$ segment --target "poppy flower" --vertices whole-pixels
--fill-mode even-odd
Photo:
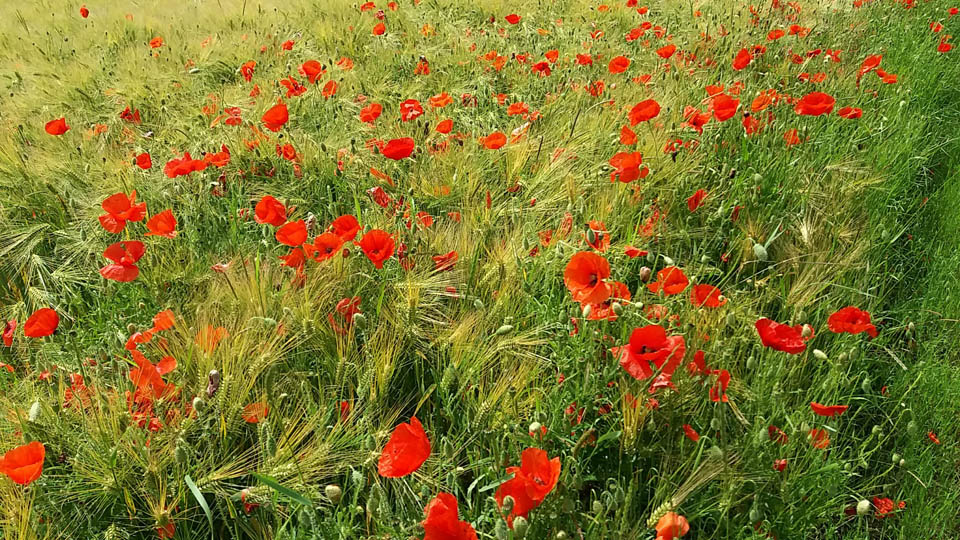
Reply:
[[[705,200],[708,194],[706,190],[702,189],[698,189],[696,192],[687,199],[687,205],[690,212],[695,212],[699,207],[703,206]]]
[[[656,54],[664,59],[668,59],[677,51],[677,46],[673,44],[669,44],[656,50]]]
[[[699,433],[688,424],[683,424],[682,428],[686,437],[690,439],[691,441],[695,442],[699,441],[700,437]]]
[[[662,374],[669,378],[680,364],[685,354],[685,340],[681,335],[667,336],[665,329],[659,325],[648,325],[643,327],[636,328],[632,331],[629,342],[625,345],[613,348],[611,351],[619,360],[620,365],[634,378],[638,380],[645,380],[653,376],[652,364],[658,370],[662,368]]]
[[[549,63],[545,61],[541,61],[532,65],[532,72],[537,73],[541,77],[549,76],[551,73],[551,69]]]
[[[252,403],[245,406],[242,412],[242,417],[245,422],[255,424],[260,422],[268,416],[270,409],[266,403],[262,402],[255,403]]]
[[[317,262],[322,262],[330,259],[335,256],[342,246],[345,240],[336,234],[331,232],[325,232],[315,238],[313,244],[307,243],[303,245],[305,255],[312,258]]]
[[[842,415],[850,406],[844,405],[838,405],[828,406],[815,402],[811,402],[810,406],[814,413],[820,416],[830,417]]]
[[[753,56],[748,49],[744,48],[738,51],[734,58],[733,63],[733,69],[738,71],[743,69],[749,65],[753,59]]]
[[[412,417],[409,423],[401,423],[396,427],[381,454],[378,464],[378,472],[382,477],[395,478],[404,477],[418,470],[431,453],[431,444],[420,422],[416,417]]]
[[[714,117],[718,122],[723,122],[735,116],[740,103],[738,99],[734,99],[724,93],[721,93],[712,98],[712,105]]]
[[[405,122],[416,119],[424,113],[424,111],[420,102],[414,99],[407,99],[400,104],[401,116],[401,120]]]
[[[611,276],[609,262],[603,257],[592,252],[583,251],[575,254],[565,267],[564,276],[564,283],[573,296],[574,301],[591,304],[595,304],[605,301],[612,293],[612,286],[605,280]]]
[[[445,254],[432,256],[432,258],[435,263],[435,271],[441,271],[452,270],[459,257],[457,252],[454,250]]]
[[[770,31],[767,35],[767,41],[773,41],[779,39],[786,35],[786,31],[781,29],[775,29]]]
[[[307,77],[307,78],[311,84],[315,84],[319,78],[325,74],[325,70],[320,62],[316,60],[308,60],[301,65],[299,69],[300,73]]]
[[[2,334],[2,339],[5,347],[11,347],[15,330],[16,330],[18,322],[15,320],[9,320],[4,326]]]
[[[608,163],[614,170],[610,173],[611,182],[615,182],[618,178],[621,183],[629,183],[639,179],[645,178],[649,173],[649,169],[644,165],[641,169],[642,161],[642,154],[639,152],[619,152],[609,159]]]
[[[136,203],[136,192],[135,190],[128,196],[123,193],[118,193],[109,197],[102,202],[101,206],[107,213],[98,217],[102,227],[109,232],[117,234],[125,228],[127,221],[139,222],[144,218],[146,211],[146,202]]]
[[[779,351],[791,354],[799,354],[807,348],[805,342],[812,338],[812,332],[809,337],[803,337],[803,325],[790,326],[785,324],[778,323],[767,318],[761,318],[755,322],[755,327],[761,339],[763,345]]]
[[[70,128],[66,123],[64,118],[58,118],[60,119],[51,120],[45,124],[45,130],[48,134],[56,136],[62,135],[67,132]]]
[[[506,144],[506,138],[505,134],[499,131],[496,131],[487,136],[479,138],[479,142],[486,148],[492,150],[496,150],[502,147]]]
[[[164,41],[161,37],[157,36],[157,37],[152,38],[149,43],[149,46],[154,49],[162,47],[164,43]]]
[[[592,220],[588,222],[588,232],[584,235],[587,243],[594,249],[601,252],[605,252],[609,247],[610,243],[610,239],[604,223],[600,221]]]
[[[156,314],[153,318],[153,330],[157,332],[167,330],[173,327],[175,323],[175,318],[174,314],[171,310],[167,309]]]
[[[671,540],[682,537],[689,532],[689,525],[686,518],[673,512],[667,512],[658,521],[656,527],[657,535],[656,540]]]
[[[470,523],[459,519],[457,498],[453,495],[445,492],[441,492],[427,504],[424,510],[425,518],[422,522],[425,534],[423,540],[477,540],[478,536]]]
[[[36,311],[28,318],[24,324],[24,334],[26,337],[37,338],[52,335],[57,329],[59,322],[59,316],[56,311],[50,308],[41,308]]]
[[[800,99],[796,104],[794,110],[799,115],[818,116],[830,113],[833,109],[836,100],[830,95],[820,92],[811,92]]]
[[[286,207],[271,195],[264,195],[255,207],[255,221],[260,224],[267,224],[278,227],[286,223]]]
[[[783,472],[786,468],[789,462],[785,459],[778,459],[774,461],[773,467],[773,471],[774,470],[778,472]]]
[[[252,61],[248,61],[241,65],[240,70],[241,74],[245,81],[250,82],[254,73],[256,62],[251,60]]]
[[[146,225],[149,231],[144,236],[161,236],[167,238],[174,238],[177,234],[176,230],[177,221],[171,210],[167,209],[155,215],[148,220]]]
[[[936,433],[932,431],[929,431],[927,435],[929,440],[935,444],[940,445],[941,443]]]
[[[34,441],[8,451],[0,459],[0,472],[6,475],[14,482],[21,485],[28,485],[41,476],[45,455],[45,446],[38,441]]]
[[[839,310],[828,317],[827,325],[830,330],[835,333],[844,333],[857,334],[865,332],[873,339],[878,335],[875,325],[871,324],[871,317],[869,313],[853,306],[849,306]]]
[[[704,306],[712,308],[717,308],[722,306],[727,303],[727,299],[723,297],[720,289],[712,285],[704,284],[700,284],[694,286],[691,290],[691,302],[694,306],[699,307]]]
[[[435,108],[441,108],[451,104],[453,100],[451,96],[445,92],[441,93],[433,96],[428,99],[430,105]]]
[[[100,269],[100,274],[106,279],[121,282],[126,282],[133,281],[139,275],[139,269],[135,263],[145,254],[145,247],[143,243],[139,241],[123,241],[112,244],[103,252],[103,256],[111,261],[115,264],[110,264]]]
[[[515,14],[510,14],[505,17],[505,19],[509,24],[514,25],[518,24],[520,22],[521,18],[519,15]]]
[[[189,152],[185,152],[182,158],[173,158],[166,163],[164,167],[164,173],[169,178],[174,178],[191,174],[193,172],[205,170],[210,163],[206,160],[202,159],[196,159],[192,158]]]
[[[286,124],[289,119],[288,109],[285,103],[279,103],[266,111],[263,115],[261,119],[264,124],[265,128],[273,132],[277,132]]]
[[[355,216],[347,214],[336,218],[331,224],[329,231],[338,236],[345,242],[353,240],[359,232],[360,228],[359,222]]]
[[[787,147],[793,146],[801,143],[801,140],[798,134],[798,129],[790,129],[784,133],[783,139],[786,143]]]
[[[299,221],[290,222],[278,228],[275,235],[277,241],[285,245],[293,247],[299,246],[305,242],[308,234],[304,220],[297,220]]]
[[[522,102],[516,102],[510,104],[507,109],[507,115],[510,116],[522,115],[529,112],[529,108],[526,103]]]
[[[377,269],[383,268],[383,263],[393,255],[395,251],[395,242],[393,236],[385,231],[377,229],[372,229],[363,236],[360,241],[355,243],[364,253]]]
[[[631,63],[629,59],[623,56],[617,56],[610,61],[608,65],[608,71],[612,74],[617,74],[622,73],[628,69]]]
[[[629,146],[636,144],[638,139],[636,133],[627,126],[625,125],[621,127],[620,138],[620,143],[624,145]]]
[[[360,110],[359,117],[360,120],[365,123],[373,124],[377,118],[382,114],[382,105],[378,103],[372,103]]]
[[[829,434],[826,430],[818,429],[811,429],[809,433],[809,437],[813,447],[819,449],[824,449],[828,447],[830,443]]]
[[[649,252],[646,250],[642,250],[633,246],[627,245],[624,250],[626,255],[630,258],[635,258],[639,256],[646,256]]]
[[[79,11],[82,18],[87,18],[89,15],[89,10],[85,5],[81,5],[80,9]]]
[[[859,108],[849,107],[843,107],[837,111],[838,116],[847,119],[857,119],[863,116],[863,110]]]
[[[452,131],[453,125],[453,119],[445,119],[437,124],[435,131],[442,134],[448,134]]]
[[[414,139],[408,137],[403,138],[393,139],[389,141],[380,149],[382,154],[388,159],[397,160],[403,159],[409,157],[413,152],[415,145]]]
[[[673,266],[669,266],[658,271],[656,281],[647,284],[647,288],[653,293],[657,293],[661,291],[666,295],[680,294],[689,284],[688,278],[680,268]]]
[[[321,94],[324,98],[328,98],[333,97],[336,93],[338,89],[338,83],[333,80],[329,80],[324,86],[322,90]]]
[[[372,34],[376,36],[384,35],[385,31],[385,24],[381,22],[375,25],[372,29]]]
[[[505,498],[510,495],[514,500],[514,506],[507,518],[508,525],[512,526],[515,517],[526,517],[531,510],[539,506],[545,498],[554,488],[558,482],[561,470],[561,464],[559,456],[550,460],[546,451],[536,448],[526,448],[521,455],[521,467],[508,467],[506,472],[515,476],[500,485],[494,496],[498,506],[502,507]]]
[[[631,298],[631,294],[626,284],[619,282],[613,282],[611,285],[612,292],[609,298],[603,302],[596,304],[583,304],[582,307],[590,306],[590,313],[587,320],[603,320],[616,321],[619,316],[613,309],[613,303],[616,301],[629,301]]]
[[[152,168],[152,162],[151,157],[149,153],[144,152],[136,156],[135,160],[138,167],[143,170],[148,170]]]
[[[653,99],[648,99],[637,104],[632,108],[628,114],[631,126],[635,126],[639,123],[647,121],[659,115],[661,108],[658,102]]]

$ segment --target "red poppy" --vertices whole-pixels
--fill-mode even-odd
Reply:
[[[609,262],[603,257],[592,252],[577,252],[566,265],[564,273],[564,283],[573,296],[574,301],[591,304],[595,304],[605,301],[612,293],[612,286],[605,280],[611,276]]]
[[[549,76],[551,73],[551,69],[549,63],[545,61],[541,61],[532,65],[532,71],[537,74],[541,77]]]
[[[325,74],[325,70],[320,62],[316,60],[308,60],[301,65],[299,69],[300,73],[307,77],[311,84],[315,84],[319,78]]]
[[[688,278],[680,268],[673,266],[669,266],[658,271],[656,281],[647,284],[647,288],[653,293],[657,293],[661,291],[666,295],[672,295],[681,293],[689,284]]]
[[[336,218],[331,224],[329,231],[338,236],[345,242],[353,240],[360,230],[359,222],[355,216],[347,214]]]
[[[100,269],[100,274],[106,279],[121,282],[128,282],[136,279],[139,273],[139,269],[135,263],[145,254],[145,247],[143,243],[139,241],[123,241],[112,244],[103,252],[103,256],[111,261],[115,264],[110,264]]]
[[[376,36],[384,35],[385,31],[385,24],[381,22],[375,25],[372,30],[372,34]]]
[[[698,189],[696,192],[687,199],[687,203],[688,209],[692,212],[694,212],[700,207],[704,204],[708,194],[706,190],[702,189]]]
[[[492,150],[496,150],[502,147],[506,144],[506,138],[505,134],[499,131],[496,131],[487,136],[479,138],[479,142],[486,148]]]
[[[175,317],[173,311],[168,309],[156,314],[153,318],[153,326],[152,330],[157,332],[166,330],[172,328],[175,323]]]
[[[56,311],[50,308],[41,308],[36,311],[28,318],[24,324],[24,334],[26,337],[37,338],[52,335],[57,329],[59,322],[59,316]]]
[[[850,106],[841,108],[837,112],[838,116],[847,119],[857,119],[862,117],[863,110],[859,108],[849,107]]]
[[[268,416],[270,409],[268,405],[264,402],[255,402],[257,403],[252,403],[245,406],[242,412],[242,417],[245,422],[255,424],[260,422]]]
[[[781,38],[786,35],[786,31],[779,29],[774,29],[769,32],[767,36],[768,41],[773,41]]]
[[[677,50],[677,46],[673,44],[669,44],[656,50],[656,54],[662,58],[667,59],[671,57]]]
[[[261,119],[266,129],[275,132],[279,131],[287,122],[289,119],[288,109],[285,103],[279,103],[266,111],[263,115]]]
[[[509,24],[514,25],[518,24],[520,22],[521,18],[519,15],[515,14],[510,14],[505,17],[505,19]]]
[[[661,109],[659,103],[653,99],[649,99],[639,103],[632,108],[629,113],[628,116],[631,126],[635,126],[639,123],[647,121],[659,115]]]
[[[941,443],[935,432],[931,431],[927,434],[929,440],[935,444],[940,445]]]
[[[333,80],[329,80],[324,86],[321,93],[324,98],[329,98],[335,95],[338,89],[338,83]]]
[[[293,247],[299,246],[305,242],[308,234],[304,220],[297,220],[299,221],[290,222],[278,228],[275,235],[277,241],[285,245]]]
[[[267,224],[278,227],[286,223],[286,207],[271,195],[264,195],[255,207],[255,221],[260,224]]]
[[[788,462],[786,459],[778,459],[774,461],[773,467],[773,471],[774,470],[778,472],[782,472],[786,469]]]
[[[615,182],[618,178],[621,183],[629,183],[639,179],[645,178],[649,173],[649,169],[644,165],[641,169],[642,161],[642,156],[640,152],[620,152],[611,157],[608,163],[614,169],[610,174],[611,182]]]
[[[865,332],[872,338],[876,337],[878,334],[876,327],[871,322],[871,317],[869,313],[852,306],[848,306],[837,311],[829,316],[827,323],[830,330],[835,333],[844,333],[857,334]]]
[[[136,156],[135,160],[138,167],[143,170],[147,170],[152,168],[152,162],[151,157],[149,153],[144,152]]]
[[[2,338],[3,342],[6,347],[11,347],[15,330],[16,330],[18,322],[14,319],[7,322],[4,327],[2,334]]]
[[[453,127],[453,119],[445,119],[437,124],[436,129],[435,127],[436,132],[443,134],[447,134],[451,132]]]
[[[594,249],[601,252],[605,252],[609,248],[610,242],[609,234],[608,234],[604,223],[596,220],[591,220],[587,223],[589,229],[588,233],[584,235],[587,243]]]
[[[182,158],[173,158],[166,163],[164,167],[164,173],[169,178],[174,178],[191,174],[193,172],[205,170],[210,163],[204,159],[196,159],[192,158],[189,152],[185,152]]]
[[[627,146],[631,145],[636,144],[637,140],[637,134],[626,125],[622,126],[620,134],[620,143]]]
[[[174,238],[177,234],[175,230],[177,221],[171,210],[167,209],[155,215],[148,220],[146,225],[149,231],[145,236],[161,236],[167,238]]]
[[[150,47],[155,49],[163,46],[164,42],[162,38],[162,37],[157,36],[157,37],[152,38],[149,43]]]
[[[820,92],[811,92],[800,99],[796,104],[794,109],[797,115],[801,115],[818,116],[830,113],[833,109],[836,100],[830,95]]]
[[[799,354],[807,348],[805,342],[813,337],[812,331],[809,337],[803,337],[803,325],[790,326],[785,324],[778,323],[767,318],[762,318],[755,322],[755,327],[759,335],[764,346],[772,348],[779,351],[791,354]]]
[[[452,270],[459,258],[458,253],[454,250],[445,254],[432,256],[432,258],[435,263],[435,271],[441,271]]]
[[[801,143],[801,140],[798,134],[798,129],[790,129],[784,133],[783,137],[788,147]]]
[[[45,130],[48,134],[56,136],[62,135],[67,132],[70,128],[66,123],[64,118],[60,118],[47,122],[45,125]]]
[[[739,50],[735,57],[733,61],[733,69],[738,71],[743,69],[749,65],[753,59],[753,56],[748,49],[744,48]]]
[[[36,440],[27,444],[8,451],[0,458],[0,472],[6,475],[14,482],[21,485],[27,485],[41,477],[45,455],[45,446]]]
[[[414,139],[409,137],[394,139],[389,141],[380,149],[382,154],[388,159],[397,160],[403,159],[409,157],[413,152],[415,145]]]
[[[738,99],[734,99],[724,93],[721,93],[713,97],[712,101],[712,105],[714,117],[718,122],[723,122],[735,116],[740,103]]]
[[[828,406],[815,402],[811,402],[810,406],[814,413],[820,416],[830,417],[842,415],[849,407],[848,405],[838,405]]]
[[[786,445],[789,439],[786,433],[777,427],[770,424],[767,431],[769,439],[774,442],[782,445]]]
[[[681,537],[689,532],[689,525],[686,518],[671,511],[663,515],[659,520],[656,527],[657,535],[656,540],[673,540]]]
[[[405,122],[416,119],[424,113],[424,111],[420,102],[414,99],[407,99],[400,104],[401,116],[401,120]]]
[[[494,497],[499,506],[503,506],[503,500],[510,495],[514,500],[514,506],[507,518],[508,524],[512,527],[514,518],[519,516],[526,517],[531,510],[539,506],[556,485],[561,471],[561,464],[559,456],[550,460],[546,451],[535,448],[526,448],[521,455],[521,467],[508,467],[506,473],[515,475],[500,485]]]
[[[608,65],[608,71],[612,74],[617,74],[622,73],[628,69],[631,63],[629,59],[623,56],[617,56],[610,61]]]
[[[682,428],[686,437],[690,439],[691,441],[695,442],[699,441],[700,437],[699,433],[693,428],[688,424],[683,424]]]
[[[89,10],[85,5],[81,5],[80,9],[79,11],[82,18],[87,18],[89,15]]]
[[[146,211],[146,202],[136,203],[136,192],[135,190],[128,196],[123,193],[118,193],[109,197],[102,202],[101,206],[107,213],[98,217],[102,227],[109,232],[117,234],[125,228],[127,221],[139,222],[144,218]]]
[[[691,301],[694,306],[699,307],[704,306],[712,308],[720,307],[727,303],[727,298],[723,297],[722,293],[719,288],[712,285],[704,284],[694,285],[691,291]]]
[[[339,251],[343,245],[344,239],[334,233],[326,232],[315,238],[313,243],[304,243],[303,248],[306,256],[312,258],[317,262],[322,262],[333,258]]]
[[[425,535],[423,540],[477,540],[478,536],[470,523],[459,519],[457,498],[453,495],[448,493],[441,492],[427,504],[424,510],[426,519],[422,523]]]
[[[412,417],[409,423],[401,423],[396,427],[381,454],[378,464],[378,472],[382,477],[397,478],[409,475],[419,469],[429,456],[431,452],[431,444],[420,422],[416,417]]]
[[[359,119],[363,122],[373,124],[377,118],[382,114],[382,105],[378,103],[372,103],[360,110]]]
[[[395,251],[395,242],[393,236],[385,231],[377,229],[372,229],[363,236],[360,241],[355,243],[364,253],[377,269],[383,268],[383,263],[393,255]]]
[[[661,373],[668,380],[681,362],[685,353],[685,340],[681,335],[667,336],[665,329],[658,325],[650,325],[642,327],[635,328],[631,334],[628,344],[610,350],[619,360],[620,365],[633,377],[638,380],[645,380],[653,376],[653,370],[651,364],[658,370],[662,369]]]
[[[828,447],[830,443],[829,435],[826,430],[818,429],[810,429],[809,435],[810,441],[814,448],[820,449],[824,449]]]
[[[649,252],[646,250],[642,250],[633,246],[629,245],[625,247],[625,253],[630,259],[635,258],[639,256],[646,256]]]

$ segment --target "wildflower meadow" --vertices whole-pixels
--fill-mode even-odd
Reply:
[[[8,540],[227,539],[577,540],[596,539],[960,539],[960,42],[960,3],[953,0],[490,0],[162,0],[25,0],[0,3],[0,537]]]

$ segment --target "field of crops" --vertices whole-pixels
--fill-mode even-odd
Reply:
[[[949,0],[763,0],[591,1],[341,0],[32,0],[0,4],[0,537],[7,539],[657,539],[960,539],[960,48],[960,3]]]

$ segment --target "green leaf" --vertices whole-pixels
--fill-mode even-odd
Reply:
[[[207,518],[210,529],[211,538],[214,538],[214,531],[212,515],[211,511],[202,494],[197,486],[188,474],[184,476],[184,481],[202,508]]]
[[[252,473],[254,477],[274,490],[290,499],[305,506],[312,507],[312,502],[305,496],[293,490],[282,485],[275,479],[269,476],[257,473]]]

